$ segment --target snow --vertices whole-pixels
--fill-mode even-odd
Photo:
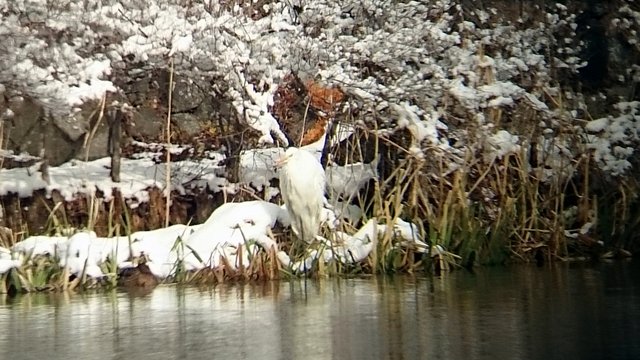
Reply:
[[[491,107],[498,107],[511,106],[515,104],[514,100],[510,97],[499,96],[489,101],[488,106]]]
[[[601,118],[595,120],[589,121],[585,127],[586,130],[590,132],[596,133],[602,131],[607,127],[609,123],[609,119],[607,118]]]
[[[333,240],[327,240],[321,250],[310,250],[305,258],[294,263],[286,253],[278,249],[278,244],[270,235],[271,229],[278,223],[288,227],[290,221],[286,210],[275,204],[264,201],[249,201],[225,204],[216,209],[203,225],[178,225],[151,231],[136,232],[126,237],[103,238],[90,231],[82,231],[67,237],[34,236],[17,243],[9,250],[0,248],[0,274],[20,265],[21,261],[12,258],[27,258],[38,255],[53,255],[57,257],[61,266],[67,268],[71,274],[80,274],[84,271],[86,275],[96,278],[105,276],[99,266],[106,261],[114,261],[121,269],[132,266],[129,258],[145,254],[149,260],[148,265],[154,274],[163,278],[174,275],[180,262],[186,271],[217,267],[224,263],[236,267],[250,264],[252,256],[259,251],[273,248],[284,266],[298,272],[304,272],[316,259],[335,260],[345,263],[360,262],[367,258],[374,247],[378,236],[382,236],[387,230],[386,226],[378,224],[375,219],[370,219],[365,225],[352,235],[337,231],[332,234]],[[391,231],[407,246],[417,246],[425,252],[427,247],[419,238],[415,225],[397,219]],[[242,252],[238,250],[241,246],[245,248]]]
[[[377,163],[374,159],[374,162],[369,164],[358,163],[348,164],[344,166],[329,166],[326,170],[327,186],[331,198],[336,199],[340,197],[349,201],[358,195],[358,191],[372,179],[377,178]]]
[[[332,199],[332,211],[328,214],[332,214],[338,218],[344,219],[349,223],[354,224],[358,222],[363,216],[363,210],[359,207],[337,199]],[[325,219],[330,226],[333,222],[329,221],[331,219]]]
[[[111,201],[114,189],[118,188],[125,199],[132,199],[134,204],[148,200],[148,189],[153,187],[161,189],[165,188],[165,165],[157,163],[150,158],[136,159],[121,159],[121,181],[117,184],[110,179],[110,158],[104,158],[89,162],[75,161],[49,168],[50,183],[46,184],[36,166],[28,168],[0,169],[0,195],[15,194],[21,197],[30,197],[35,190],[45,189],[49,195],[53,191],[58,191],[68,202],[80,194],[95,195],[97,190],[103,192],[105,201]],[[224,157],[219,154],[212,159],[204,159],[197,161],[187,160],[174,163],[172,167],[172,187],[180,189],[185,186],[208,185],[214,191],[220,190],[220,178],[215,174],[215,170],[221,168],[220,163]]]
[[[505,97],[517,99],[524,95],[525,90],[514,84],[510,82],[504,82],[496,81],[491,84],[487,85],[480,86],[479,90],[483,92],[488,96],[493,97]]]
[[[272,199],[279,191],[270,184],[278,176],[272,166],[290,143],[271,112],[278,86],[291,71],[329,86],[337,85],[348,96],[343,111],[360,114],[357,125],[339,123],[332,144],[351,135],[356,127],[376,122],[380,132],[407,129],[412,137],[409,154],[425,160],[427,151],[435,144],[447,169],[462,168],[463,153],[475,147],[489,162],[517,152],[531,139],[543,182],[573,175],[575,159],[587,151],[605,174],[619,176],[628,173],[640,138],[640,103],[620,100],[606,117],[588,121],[576,117],[583,107],[578,95],[569,93],[555,85],[554,73],[573,74],[586,63],[579,56],[583,49],[575,35],[576,16],[561,4],[547,10],[546,20],[527,28],[501,21],[494,8],[461,15],[458,3],[450,0],[431,2],[346,1],[338,7],[333,0],[306,1],[301,12],[288,1],[268,3],[263,19],[244,15],[241,6],[228,8],[219,2],[192,2],[188,8],[172,0],[89,0],[81,2],[0,1],[0,39],[5,47],[0,55],[0,92],[4,98],[29,96],[56,116],[66,118],[86,102],[124,91],[116,83],[129,83],[132,63],[141,74],[150,74],[174,61],[176,75],[211,85],[211,96],[219,89],[232,103],[240,119],[258,132],[260,149],[244,150],[240,155],[240,184],[231,184],[222,175],[224,158],[220,153],[199,161],[184,160],[173,164],[172,188],[185,192],[188,186],[207,186],[214,191],[232,192],[244,184],[265,191],[265,199]],[[259,202],[227,205],[216,210],[208,222],[198,227],[185,225],[132,235],[131,250],[150,255],[152,271],[165,277],[174,272],[177,259],[194,269],[219,263],[221,255],[238,262],[236,251],[250,236],[249,252],[276,245],[266,231],[277,222],[289,225],[281,209]],[[154,159],[154,148],[149,153],[122,160],[121,183],[113,183],[109,177],[110,160],[74,161],[49,170],[49,183],[42,180],[37,164],[29,168],[0,169],[0,196],[12,193],[25,198],[40,189],[59,192],[67,201],[80,194],[94,195],[99,190],[108,202],[117,188],[132,206],[147,200],[149,188],[165,189],[165,166]],[[124,267],[130,239],[101,239],[90,233],[80,233],[70,237],[31,237],[13,247],[12,252],[64,254],[64,266],[77,270],[89,259],[91,275],[99,276],[97,264],[114,254]],[[361,212],[346,204],[369,180],[377,177],[376,164],[329,165],[326,170],[330,209],[325,209],[325,218],[331,223],[340,218],[361,219]],[[353,235],[338,233],[330,241],[336,253],[319,250],[293,265],[283,252],[277,257],[297,269],[306,269],[315,258],[348,260],[366,257],[382,226],[372,219]],[[612,21],[632,45],[640,19],[640,13],[624,5]],[[524,135],[492,118],[495,108],[508,115],[527,113],[532,127]],[[416,230],[396,222],[403,238]],[[2,151],[2,158],[38,160]],[[13,266],[15,260],[2,255],[2,269]],[[325,137],[306,148],[317,152],[324,144]],[[0,120],[17,117],[11,109],[4,110]],[[575,129],[575,136],[563,136],[567,129]],[[173,250],[177,237],[184,246]],[[541,134],[536,140],[528,137],[530,133]],[[28,14],[29,21],[15,14]]]
[[[177,53],[182,53],[187,52],[190,48],[193,42],[193,38],[192,34],[186,34],[188,35],[175,37],[172,41],[172,46],[170,51],[168,55],[170,57]]]
[[[273,105],[273,96],[276,88],[274,85],[271,91],[263,93],[256,91],[253,84],[248,83],[242,74],[238,73],[237,76],[244,85],[243,92],[234,91],[230,92],[234,99],[233,103],[238,113],[243,115],[248,125],[262,133],[262,135],[259,140],[259,144],[274,144],[274,140],[271,134],[276,134],[277,138],[284,146],[288,145],[288,141],[285,135],[280,128],[278,122],[269,112],[269,106]],[[246,94],[247,100],[242,94]]]
[[[293,271],[305,271],[316,260],[351,262],[364,260],[372,250],[377,236],[383,234],[384,226],[380,224],[378,232],[373,232],[377,222],[372,219],[353,235],[334,230],[341,219],[349,219],[354,223],[360,220],[362,212],[359,208],[337,200],[338,194],[344,198],[353,197],[368,180],[376,176],[375,164],[350,164],[346,166],[330,166],[327,172],[330,178],[328,187],[333,194],[334,206],[325,203],[321,218],[332,232],[332,240],[326,240],[322,249],[312,250],[300,261],[293,263],[288,255],[280,250],[270,231],[275,225],[290,226],[291,221],[285,208],[265,201],[250,201],[224,204],[216,209],[205,223],[200,225],[177,225],[151,231],[134,232],[128,236],[103,238],[90,231],[81,231],[69,236],[31,236],[0,252],[0,273],[21,265],[19,258],[29,259],[37,255],[53,255],[72,275],[84,272],[87,276],[98,278],[105,276],[100,265],[107,261],[113,261],[121,268],[133,266],[130,259],[143,254],[148,258],[151,272],[163,278],[174,275],[179,263],[186,271],[219,266],[224,262],[235,266],[250,264],[251,257],[259,251],[274,248],[278,258]],[[13,192],[26,197],[37,189],[56,190],[69,199],[80,194],[94,194],[98,190],[103,191],[108,202],[115,188],[119,189],[123,196],[133,202],[145,201],[149,187],[163,187],[164,164],[157,164],[153,159],[161,147],[157,144],[139,144],[149,152],[140,154],[141,159],[122,159],[122,182],[116,183],[109,180],[109,158],[88,162],[77,161],[49,168],[51,183],[46,185],[37,172],[22,168],[0,170],[2,194]],[[285,151],[281,148],[247,150],[241,156],[240,167],[243,180],[248,184],[266,186],[277,175],[272,165]],[[203,170],[214,178],[198,178],[211,186],[212,179],[219,179],[214,173],[224,158],[216,153],[197,163],[188,160],[175,163],[173,181],[179,186],[194,182],[193,174],[202,175]],[[421,243],[413,226],[398,219],[397,224],[398,235],[408,243]],[[303,148],[319,160],[322,139]],[[169,151],[183,151],[176,147]]]
[[[391,231],[393,236],[400,239],[399,243],[414,247],[418,247],[418,251],[424,252],[428,252],[428,246],[418,238],[415,226],[400,219],[395,219],[390,225],[392,229],[388,229],[387,225],[379,224],[377,219],[373,218],[366,223],[355,233],[351,235],[338,231],[333,233],[333,241],[325,241],[325,249],[312,251],[307,257],[299,261],[292,263],[285,254],[278,254],[283,265],[287,266],[298,272],[303,272],[311,267],[314,261],[321,259],[326,262],[333,260],[337,260],[343,263],[357,263],[365,260],[375,247],[379,236],[384,236],[387,231]]]
[[[538,99],[535,95],[529,93],[525,93],[524,95],[526,99],[535,110],[540,111],[547,111],[549,110],[547,105],[543,102]]]
[[[399,105],[393,104],[392,107],[398,117],[397,123],[399,128],[406,128],[411,132],[413,139],[413,143],[417,145],[425,139],[428,139],[431,144],[438,144],[438,127],[441,123],[435,119],[426,115],[422,110],[417,107],[404,102]],[[423,120],[419,117],[427,118]]]
[[[468,108],[473,109],[477,106],[477,102],[476,92],[471,88],[463,84],[462,80],[456,80],[450,85],[449,92],[452,95],[462,104]]]
[[[38,170],[39,164],[26,168],[0,169],[0,196],[15,194],[21,197],[30,197],[35,191],[45,189],[48,195],[57,190],[68,202],[82,195],[95,196],[97,191],[102,192],[104,201],[109,202],[113,196],[113,192],[116,188],[132,208],[149,199],[150,188],[165,189],[165,164],[157,162],[156,158],[160,153],[161,145],[136,143],[138,147],[144,148],[149,151],[135,154],[138,158],[121,160],[121,181],[117,184],[110,179],[110,159],[106,158],[85,162],[76,160],[57,167],[49,167],[50,182],[46,184]],[[226,178],[222,177],[224,156],[218,153],[210,152],[209,157],[197,161],[193,160],[176,161],[172,165],[172,188],[184,192],[187,187],[208,187],[213,191],[224,191],[234,193],[235,184],[229,184]],[[239,167],[240,183],[250,185],[258,190],[267,189],[267,200],[278,194],[279,190],[270,186],[271,182],[278,177],[274,164],[284,153],[284,148],[249,149],[241,153]],[[375,163],[365,165],[358,163],[342,166],[332,165],[326,170],[329,193],[336,197],[351,198],[371,179],[376,176]],[[316,142],[302,148],[311,152],[320,159],[324,138]],[[186,148],[174,146],[168,150],[173,153],[182,153]],[[16,156],[16,159],[32,160],[37,158]]]
[[[277,221],[287,223],[288,219],[285,211],[277,205],[263,201],[250,201],[238,203],[227,203],[217,209],[203,225],[185,240],[185,245],[189,248],[186,253],[185,262],[187,270],[199,269],[205,266],[215,267],[220,265],[221,257],[225,257],[232,264],[239,264],[236,251],[239,246],[248,246],[250,250],[243,253],[244,257],[243,264],[250,264],[248,256],[256,247],[249,242],[254,241],[264,246],[268,250],[271,246],[276,246],[275,241],[269,238],[267,230],[273,227]]]
[[[268,186],[271,180],[277,178],[275,164],[278,159],[284,155],[284,148],[267,148],[265,149],[255,149],[244,151],[240,154],[240,178],[242,182],[253,185],[256,189],[261,190],[266,186]]]
[[[21,264],[22,263],[18,260],[8,259],[0,259],[0,274],[5,273],[13,268],[18,268]]]
[[[489,162],[502,158],[507,155],[517,153],[522,148],[518,144],[518,137],[511,134],[505,130],[501,130],[493,135],[487,138],[486,143],[488,152],[485,156],[485,160]]]
[[[587,142],[586,147],[592,151],[592,156],[602,170],[615,176],[621,175],[631,168],[632,164],[629,160],[634,153],[636,146],[633,145],[640,139],[640,101],[633,101],[629,102],[623,101],[614,105],[616,114],[606,117],[589,121],[584,127],[590,134],[586,136]]]
[[[61,243],[66,241],[67,237],[55,236],[51,237],[47,236],[32,236],[16,244],[12,248],[12,250],[27,255],[34,254],[49,255],[53,256],[57,254],[57,249]]]
[[[554,94],[551,79],[555,70],[574,74],[585,63],[579,56],[583,46],[575,36],[576,16],[560,5],[547,9],[548,21],[531,25],[505,23],[494,8],[470,12],[483,26],[477,26],[465,16],[454,15],[462,9],[455,1],[415,2],[347,1],[339,6],[328,0],[306,2],[301,11],[291,2],[273,2],[264,6],[264,17],[251,18],[240,6],[229,7],[217,2],[196,2],[187,7],[175,1],[92,0],[67,4],[0,0],[3,9],[0,36],[12,36],[0,58],[0,86],[11,93],[30,96],[60,117],[89,100],[102,99],[106,94],[123,92],[111,79],[119,78],[121,84],[130,81],[130,62],[137,63],[142,74],[168,67],[168,58],[174,59],[176,75],[210,84],[231,99],[239,117],[258,132],[260,145],[288,146],[287,138],[270,112],[274,94],[283,78],[293,71],[305,78],[340,87],[351,99],[344,105],[363,113],[377,113],[396,120],[395,127],[409,129],[414,136],[411,152],[421,157],[421,145],[448,144],[452,138],[469,145],[469,140],[492,136],[495,131],[486,120],[489,107],[515,112],[525,102],[545,120],[559,115],[550,111],[541,93]],[[463,134],[448,124],[451,105],[462,105],[468,116],[455,115],[457,119],[486,119],[475,134]],[[612,21],[625,30],[626,36],[636,30],[640,15],[628,6],[622,6]],[[43,21],[40,30],[14,14],[31,13],[31,21]],[[570,118],[548,126],[555,129],[574,126]],[[254,186],[264,186],[269,175],[256,175]],[[623,130],[633,134],[636,124],[626,123]],[[462,149],[442,147],[447,153],[454,154]],[[553,59],[548,56],[550,47],[558,50]],[[226,186],[222,181],[212,180],[218,188]],[[614,158],[624,160],[629,158],[618,154]]]
[[[22,261],[13,258],[10,250],[0,246],[0,274],[6,273],[13,268],[19,267],[22,263]]]

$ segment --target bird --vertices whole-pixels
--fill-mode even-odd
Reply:
[[[135,267],[122,269],[119,274],[118,281],[119,286],[129,289],[138,289],[151,290],[157,286],[159,282],[158,278],[152,273],[143,256],[143,260]]]
[[[279,171],[279,185],[281,194],[291,220],[291,227],[298,238],[307,243],[314,242],[318,234],[321,221],[326,182],[324,169],[318,159],[312,154],[306,150],[294,147],[288,147],[284,154],[276,163],[276,167]]]

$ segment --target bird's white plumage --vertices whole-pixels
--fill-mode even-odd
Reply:
[[[291,219],[292,228],[295,234],[305,242],[310,243],[315,240],[321,222],[325,187],[325,172],[317,158],[306,150],[290,147],[286,151],[280,165],[279,179],[281,193]]]

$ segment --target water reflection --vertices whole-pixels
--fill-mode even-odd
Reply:
[[[443,278],[418,278],[404,277],[276,283],[253,285],[222,286],[206,290],[163,286],[145,296],[120,292],[105,294],[71,295],[36,294],[9,299],[0,296],[0,359],[60,358],[125,359],[218,358],[241,359],[411,359],[426,358],[430,359],[605,358],[639,358],[638,340],[640,333],[640,267],[633,262],[591,266],[540,268],[530,267],[483,269],[475,274],[458,272]]]

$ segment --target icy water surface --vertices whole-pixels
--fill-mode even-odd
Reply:
[[[406,277],[274,283],[248,286],[222,286],[209,290],[163,286],[146,296],[135,296],[125,293],[56,296],[40,294],[8,299],[0,294],[0,359],[281,359],[640,359],[640,263],[560,266],[550,268],[522,267],[481,269],[474,274],[459,271],[442,278],[418,278]]]

